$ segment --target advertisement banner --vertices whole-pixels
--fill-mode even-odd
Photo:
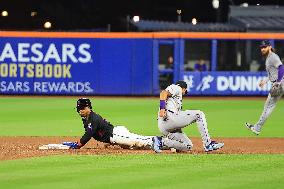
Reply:
[[[248,95],[267,95],[271,86],[271,84],[266,85],[264,88],[260,88],[258,85],[261,80],[266,78],[266,72],[184,72],[183,76],[183,80],[187,82],[188,86],[188,90],[190,91],[189,95],[231,95],[235,96]]]
[[[159,76],[154,74],[158,66],[153,64],[153,39],[103,38],[62,38],[56,37],[52,38],[46,37],[42,38],[24,37],[0,37],[0,94],[41,95],[156,95],[157,88],[153,86],[159,86],[158,79]],[[269,85],[262,89],[258,85],[261,79],[266,78],[266,72],[181,72],[179,79],[183,79],[188,83],[190,95],[267,95],[270,87]]]
[[[57,37],[53,38],[12,37],[2,37],[0,41],[0,94],[57,95],[152,95],[152,75],[153,71],[152,60],[152,39],[130,39],[124,38],[120,39],[106,38],[64,38],[63,33],[61,38]]]
[[[0,43],[0,90],[1,94],[82,94],[80,93],[89,94],[95,90],[94,80],[92,77],[95,61],[94,56],[95,52],[94,45],[89,39],[71,39],[49,38],[1,38]]]

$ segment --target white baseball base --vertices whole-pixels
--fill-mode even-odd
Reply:
[[[173,153],[177,153],[177,150],[174,148],[170,148],[170,151]]]
[[[39,146],[39,149],[42,150],[52,150],[56,149],[63,150],[70,149],[70,147],[66,145],[60,144],[49,144],[45,145]]]

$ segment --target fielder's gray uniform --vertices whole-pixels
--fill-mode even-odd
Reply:
[[[262,127],[267,119],[273,111],[276,106],[276,104],[283,94],[283,92],[282,93],[282,94],[276,97],[271,97],[271,95],[269,94],[265,103],[263,112],[262,113],[258,121],[254,126],[255,130],[259,132],[260,132]],[[272,52],[268,54],[265,64],[266,64],[266,69],[268,76],[269,81],[272,83],[276,82],[278,78],[278,68],[282,63],[278,55],[273,52]],[[284,81],[282,77],[281,84],[283,90],[282,91],[284,91]]]
[[[185,133],[182,132],[182,128],[186,127],[186,126],[196,122],[200,133],[202,138],[203,144],[205,146],[209,145],[211,142],[210,136],[208,132],[206,119],[205,115],[202,111],[198,110],[188,110],[182,111],[182,88],[177,85],[173,84],[164,89],[172,95],[166,100],[166,107],[167,119],[158,116],[158,125],[159,129],[163,135],[162,141],[164,145],[168,147],[173,148],[184,151],[191,150],[193,146],[191,140],[187,137]]]

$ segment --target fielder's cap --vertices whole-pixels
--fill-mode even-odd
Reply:
[[[80,109],[81,110],[85,108],[86,107],[90,107],[88,108],[92,109],[92,107],[90,99],[85,98],[81,98],[77,100],[76,109],[77,107],[77,111],[78,113]]]
[[[181,86],[179,87],[183,88],[187,89],[187,83],[181,80],[180,80],[176,82],[176,85]]]
[[[261,40],[260,47],[260,48],[267,47],[267,46],[271,46],[271,42],[270,44],[269,40],[263,40],[262,42]]]
[[[176,82],[176,85],[180,86],[182,88],[187,89],[187,83],[181,80],[180,80]],[[189,92],[186,90],[185,93],[186,94]]]

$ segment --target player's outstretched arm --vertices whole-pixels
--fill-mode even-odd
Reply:
[[[79,149],[85,145],[91,138],[92,137],[92,133],[91,130],[87,130],[84,134],[79,141],[75,142],[64,142],[61,144],[68,146],[72,149]]]
[[[70,149],[79,149],[83,146],[85,145],[83,145],[79,142],[63,142],[62,144],[70,147]]]

